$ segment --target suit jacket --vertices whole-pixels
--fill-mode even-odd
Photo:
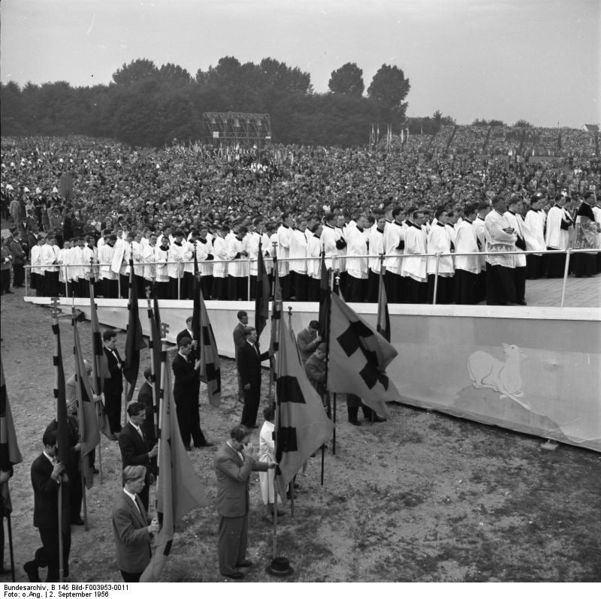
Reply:
[[[122,368],[118,367],[123,363],[117,350],[114,352],[118,355],[116,360],[113,353],[105,348],[103,348],[108,362],[108,367],[111,377],[104,379],[104,388],[103,388],[105,395],[121,395],[123,391],[123,383]]]
[[[320,342],[321,341],[316,341],[317,333],[316,331],[314,334],[305,328],[298,333],[297,338],[297,343],[301,356],[302,362],[304,364],[314,351]]]
[[[179,344],[180,340],[185,337],[193,338],[192,335],[188,330],[189,329],[184,329],[178,333],[176,339],[176,343]]]
[[[239,349],[246,343],[246,338],[244,332],[247,326],[239,322],[236,326],[233,331],[233,338],[235,350],[235,354],[236,360],[238,359]]]
[[[33,462],[31,468],[31,478],[34,494],[34,527],[45,528],[58,530],[58,483],[51,478],[53,465],[44,454],[40,454]],[[67,532],[70,527],[69,489],[68,483],[63,481],[62,502],[62,522],[63,532]]]
[[[224,517],[243,517],[249,510],[249,495],[248,491],[250,474],[252,470],[267,471],[268,463],[257,461],[247,455],[243,454],[243,461],[239,457],[238,453],[227,444],[224,444],[217,452],[214,463],[217,480],[217,509],[219,514]]]
[[[122,462],[122,467],[138,465],[144,466],[150,468],[150,459],[147,452],[151,449],[148,443],[148,439],[143,439],[129,421],[119,433],[118,441],[121,452]]]
[[[176,404],[189,400],[192,401],[197,395],[199,376],[199,371],[195,370],[193,362],[185,358],[178,353],[172,363],[172,369],[175,377],[173,393]]]
[[[141,428],[142,428],[145,437],[150,444],[152,446],[156,440],[154,417],[155,410],[154,405],[153,394],[151,385],[145,380],[140,389],[138,394],[137,401],[145,406],[146,410],[146,418]]]
[[[250,383],[251,387],[260,388],[261,380],[261,362],[269,358],[268,351],[262,354],[258,353],[258,349],[245,341],[239,350],[237,363],[238,365],[238,370],[241,380],[243,386]]]
[[[151,555],[151,543],[152,535],[146,530],[149,523],[146,511],[139,501],[139,511],[130,498],[121,490],[112,514],[112,521],[116,547],[118,569],[131,573],[142,573],[150,561]]]

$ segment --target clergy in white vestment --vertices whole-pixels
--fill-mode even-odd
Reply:
[[[427,258],[425,254],[427,253],[427,236],[425,228],[423,228],[424,220],[424,214],[422,210],[414,209],[410,211],[411,213],[411,219],[406,220],[407,228],[404,235],[404,251],[403,264],[401,273],[406,279],[404,283],[406,287],[406,293],[404,299],[405,303],[425,303],[427,298]]]
[[[479,255],[461,255],[479,251],[477,236],[473,224],[476,218],[477,207],[474,203],[465,207],[463,220],[457,225],[455,248],[456,253],[455,260],[455,303],[460,304],[478,304],[477,293],[477,277],[481,270]]]
[[[545,241],[548,250],[562,250],[562,253],[547,254],[547,263],[546,276],[549,278],[560,278],[564,276],[564,272],[566,256],[565,252],[568,248],[570,235],[570,227],[574,224],[566,206],[567,198],[563,195],[559,195],[555,203],[549,210],[546,221],[546,232]]]
[[[507,305],[515,302],[515,286],[514,277],[515,259],[513,254],[507,253],[515,250],[516,233],[504,216],[507,206],[507,201],[503,195],[499,194],[494,197],[492,202],[493,208],[485,218],[485,224],[487,236],[487,280],[486,299],[488,305]]]

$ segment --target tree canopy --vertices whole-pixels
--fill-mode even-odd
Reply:
[[[21,88],[13,82],[2,84],[0,114],[3,135],[62,135],[79,134],[114,138],[135,146],[162,146],[176,138],[180,141],[210,141],[210,134],[203,120],[203,113],[232,111],[266,113],[271,115],[274,142],[347,146],[367,143],[372,124],[391,124],[395,133],[402,126],[407,105],[404,101],[411,87],[402,70],[395,66],[383,65],[375,75],[368,91],[368,97],[364,97],[363,71],[354,63],[347,63],[332,72],[329,86],[331,93],[314,94],[309,73],[270,57],[263,58],[259,63],[241,63],[235,56],[223,56],[217,63],[192,75],[179,65],[169,63],[158,66],[151,60],[140,58],[123,65],[114,72],[111,84],[91,87],[73,87],[64,81],[38,85],[28,84]]]

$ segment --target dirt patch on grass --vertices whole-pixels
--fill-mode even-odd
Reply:
[[[289,558],[295,570],[289,581],[601,581],[601,455],[563,445],[554,452],[540,450],[542,440],[429,412],[392,404],[388,422],[354,427],[347,423],[344,401],[338,401],[337,454],[326,453],[324,486],[320,486],[320,456],[312,459],[295,499],[295,515],[291,516],[289,503],[279,526],[278,553]],[[2,352],[8,391],[25,462],[17,466],[10,486],[14,507],[12,519],[18,580],[26,580],[22,567],[39,545],[39,537],[32,523],[33,496],[29,476],[30,464],[41,450],[41,434],[54,415],[52,349],[49,310],[25,304],[19,295],[2,297]],[[120,457],[116,443],[102,439],[103,481],[88,492],[90,531],[74,526],[71,559],[72,581],[121,581],[116,567],[110,517],[113,499],[120,490]],[[189,516],[184,530],[177,534],[163,577],[165,581],[220,581],[216,555],[217,518],[214,506],[216,487],[212,464],[215,448],[193,451],[192,460],[212,502]],[[236,374],[232,360],[222,360],[224,399],[220,409],[201,403],[201,424],[209,440],[219,443],[226,439],[228,430],[240,421],[241,407],[236,398]],[[264,570],[272,555],[272,528],[263,518],[257,475],[252,486],[248,557],[256,563],[245,580],[272,581]],[[70,325],[65,320],[63,340],[67,376],[72,372]],[[81,332],[86,354],[90,353],[89,324],[83,323]],[[125,334],[119,335],[118,347],[123,351]],[[149,358],[143,353],[142,369]],[[264,398],[268,377],[264,375]]]

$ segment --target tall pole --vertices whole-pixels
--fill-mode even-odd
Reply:
[[[7,521],[8,536],[9,542],[9,547],[11,566],[11,574],[12,582],[15,582],[16,577],[15,574],[15,568],[14,555],[12,535],[12,529],[11,516],[9,513],[6,517]],[[6,484],[8,485],[8,481]]]
[[[63,482],[62,475],[60,473],[58,483],[58,533],[59,555],[59,581],[62,582],[64,574],[64,560],[63,551],[62,514],[63,487],[62,482]]]

